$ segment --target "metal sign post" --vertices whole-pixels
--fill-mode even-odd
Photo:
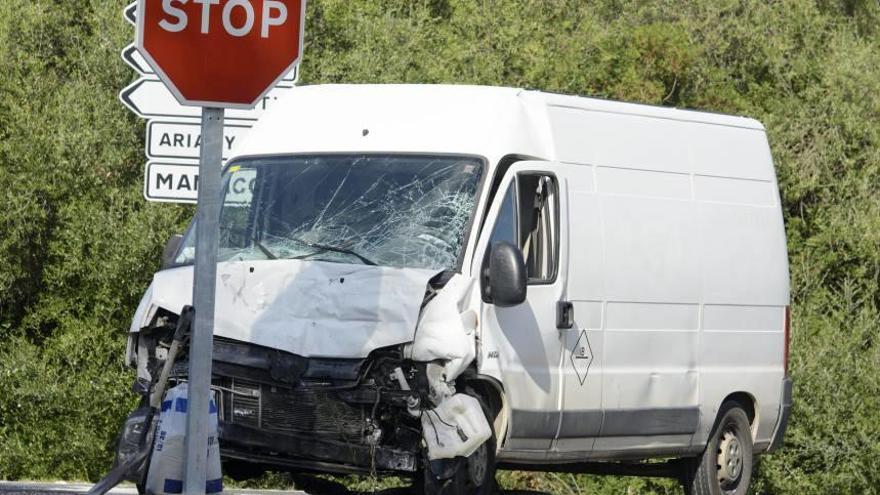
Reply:
[[[184,0],[138,0],[136,7],[125,9],[126,19],[136,22],[136,53],[124,52],[122,57],[144,77],[124,90],[119,97],[133,110],[143,117],[197,117],[201,106],[201,134],[190,147],[199,148],[196,243],[193,289],[194,319],[190,343],[183,488],[188,495],[204,495],[206,491],[209,413],[221,192],[220,175],[223,156],[225,107],[233,119],[254,120],[283,90],[277,85],[289,74],[294,74],[302,52],[305,21],[305,0],[217,0],[188,2]],[[181,136],[177,149],[189,141],[180,132]],[[157,148],[168,147],[169,143],[160,139]],[[169,177],[167,170],[160,182],[167,184]],[[148,183],[144,193],[151,191]]]
[[[185,494],[205,494],[206,482],[207,449],[205,441],[208,437],[209,415],[196,413],[209,410],[217,262],[221,192],[220,187],[220,175],[222,158],[224,109],[206,106],[202,113],[202,142],[200,158],[196,236],[196,252],[194,274],[193,299],[196,310],[190,345],[188,407],[185,447]]]

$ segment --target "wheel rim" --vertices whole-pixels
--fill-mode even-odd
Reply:
[[[742,475],[744,461],[742,444],[733,428],[727,428],[721,436],[718,446],[717,463],[717,470],[718,480],[722,489],[726,491],[736,490]]]
[[[483,443],[467,460],[469,476],[470,476],[472,484],[476,486],[481,486],[485,479],[488,468],[488,449],[486,443]]]

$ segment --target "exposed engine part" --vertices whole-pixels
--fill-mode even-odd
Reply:
[[[412,390],[407,382],[403,372],[399,366],[394,369],[394,376],[397,380],[399,384],[401,389],[407,391]]]
[[[337,472],[414,472],[427,444],[425,422],[428,417],[431,433],[438,424],[443,448],[433,458],[442,458],[445,452],[462,452],[485,435],[461,422],[460,413],[443,412],[457,403],[454,378],[450,378],[446,361],[420,362],[405,358],[402,345],[378,349],[365,359],[308,358],[283,351],[228,339],[215,338],[212,389],[219,410],[220,438],[223,455],[243,459],[258,455],[272,455],[276,466],[303,466],[313,463],[325,471],[330,465],[339,464]],[[139,365],[138,389],[143,390],[156,383],[173,345],[171,327],[176,319],[164,314],[139,336]],[[186,381],[188,366],[185,357],[173,364],[168,376],[169,380]]]
[[[428,397],[435,406],[439,405],[447,399],[455,394],[455,384],[447,381],[446,370],[442,363],[432,362],[426,364],[426,377],[429,385],[428,392]]]
[[[328,463],[345,462],[336,472],[415,472],[423,444],[419,419],[424,404],[429,404],[426,364],[403,359],[400,346],[377,350],[366,360],[307,358],[228,339],[215,339],[212,389],[219,407],[222,452],[237,458],[247,458],[246,452],[276,452],[276,466],[302,466],[312,461],[326,470]],[[179,380],[186,380],[187,362],[177,362],[172,375]]]
[[[415,417],[419,417],[421,414],[421,399],[417,396],[413,395],[407,398],[407,410],[411,416]]]
[[[133,387],[134,391],[144,396],[158,379],[164,364],[167,359],[180,318],[175,315],[160,309],[150,325],[141,329],[137,336],[136,346],[138,350],[136,356],[137,380]]]
[[[371,401],[352,404],[342,399],[353,396],[327,391],[290,389],[233,377],[220,377],[214,379],[214,389],[220,391],[219,408],[221,412],[221,420],[268,431],[296,433],[313,433],[320,436],[353,442],[362,442],[367,438],[370,427],[370,414],[374,397],[360,397]]]
[[[149,397],[149,405],[154,412],[159,409],[164,396],[174,363],[176,362],[178,355],[182,353],[184,349],[188,344],[191,326],[194,319],[194,310],[190,307],[186,307],[183,311],[178,321],[169,347],[167,353],[160,353],[158,351],[163,350],[162,346],[157,348],[157,358],[159,360],[159,354],[163,354],[162,366]]]
[[[372,446],[379,445],[383,435],[383,431],[375,422],[372,418],[368,418],[367,422],[366,437],[366,443]]]

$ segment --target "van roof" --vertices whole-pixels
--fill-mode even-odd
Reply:
[[[371,152],[453,153],[483,156],[492,162],[511,154],[553,160],[556,154],[548,111],[554,107],[744,128],[764,131],[761,123],[748,118],[673,108],[557,94],[514,88],[461,85],[342,85],[297,86],[264,115],[247,138],[234,152],[234,156],[252,156],[297,153]]]

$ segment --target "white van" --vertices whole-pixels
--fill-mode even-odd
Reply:
[[[222,456],[226,472],[238,477],[266,467],[296,471],[393,474],[416,477],[428,493],[488,493],[494,489],[494,468],[676,476],[689,494],[745,494],[750,483],[753,457],[781,446],[791,401],[791,383],[787,373],[789,282],[786,242],[776,178],[764,127],[746,118],[504,88],[432,85],[329,85],[300,87],[261,120],[225,168],[218,271],[213,383],[220,410]],[[127,359],[145,390],[163,359],[163,341],[192,296],[193,228],[179,244],[170,243],[167,266],[156,274],[131,323]],[[178,379],[185,379],[185,363],[178,363]]]

